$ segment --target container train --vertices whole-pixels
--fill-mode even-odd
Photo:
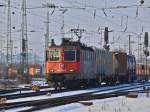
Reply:
[[[148,64],[147,66],[143,64],[136,64],[136,77],[138,81],[145,81],[149,79],[150,75],[150,67]]]
[[[61,45],[57,45],[55,44],[53,39],[52,38],[51,46],[49,46],[46,50],[45,71],[47,80],[50,86],[57,87],[61,87],[63,86],[69,88],[79,87],[90,86],[98,85],[102,83],[103,82],[110,85],[118,83],[129,83],[136,79],[136,63],[135,56],[133,55],[127,55],[126,53],[118,51],[114,52],[112,52],[94,47],[89,47],[83,44],[79,41],[74,41],[64,38],[63,37]]]
[[[2,67],[0,67],[0,73],[1,78],[2,76],[3,75],[4,75],[5,72],[7,72],[5,76],[6,77],[10,79],[14,79],[20,76],[23,76],[21,72],[21,67],[23,67],[19,64],[14,65],[16,64],[13,65],[13,66],[6,67],[8,66],[4,65],[3,64],[3,69],[1,69]],[[23,72],[29,76],[27,77],[34,78],[39,78],[43,77],[42,69],[42,65],[38,64],[29,64],[25,71]],[[1,73],[3,73],[2,75]]]

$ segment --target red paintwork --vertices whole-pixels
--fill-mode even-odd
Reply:
[[[67,74],[68,72],[68,74],[73,73],[79,73],[80,72],[79,67],[80,69],[79,65],[80,66],[79,62],[47,62],[46,65],[46,73],[49,74],[49,73],[54,74],[59,74],[63,73]],[[64,64],[64,68],[59,67],[61,66],[59,65]]]
[[[142,76],[146,75],[150,76],[150,66],[147,65],[147,68],[146,65],[143,65],[144,67],[144,69],[142,69],[142,65],[139,64],[137,64],[136,67],[136,75],[138,76]]]
[[[60,60],[56,62],[47,61],[45,64],[45,69],[46,67],[45,71],[46,69],[46,74],[56,74],[60,75],[63,74],[67,74],[76,73],[76,74],[80,73],[80,63],[76,61],[70,62],[64,62],[63,59],[64,56],[62,55],[64,55],[63,52],[64,49],[61,48],[52,48],[50,49],[55,49],[60,50]],[[62,67],[59,65],[63,64],[64,66],[64,68],[60,68]],[[74,48],[72,49],[70,50],[77,50]],[[65,50],[69,50],[67,49],[65,49]]]

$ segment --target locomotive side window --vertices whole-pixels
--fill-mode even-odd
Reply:
[[[71,50],[65,50],[64,53],[64,61],[75,61],[76,59],[76,55],[75,51]]]
[[[59,50],[50,50],[49,54],[50,52],[50,56],[49,60],[52,61],[59,61]]]

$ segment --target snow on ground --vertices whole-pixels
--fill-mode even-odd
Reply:
[[[75,91],[65,92],[53,94],[50,96],[44,95],[32,97],[20,98],[19,99],[7,100],[7,103],[15,102],[26,101],[38,100],[43,99],[53,98],[66,96],[78,94],[89,92],[94,91],[96,90],[78,90],[80,91]]]
[[[35,111],[38,112],[150,112],[150,98],[148,98],[146,97],[146,93],[142,93],[144,94],[139,94],[139,97],[137,98],[128,98],[124,96],[112,98],[110,98],[102,100],[90,100],[94,103],[93,104],[92,106],[85,106],[81,104],[77,103],[74,103],[62,106],[52,108],[43,110]]]
[[[72,91],[59,93],[53,94],[50,96],[44,95],[32,97],[21,98],[17,99],[7,100],[7,103],[17,102],[26,101],[39,100],[43,99],[54,98],[66,96],[72,95],[86,93],[88,92],[101,91],[99,90],[103,91],[98,93],[100,94],[101,93],[105,93],[112,92],[117,90],[119,90],[115,88],[129,86],[129,84],[123,84],[125,85],[121,85],[112,87],[106,87],[96,88],[84,90]],[[111,88],[113,90],[111,90],[107,91],[109,90],[106,90]],[[133,86],[137,86],[135,85],[130,85]],[[127,87],[125,88],[129,88],[131,87]]]
[[[23,88],[28,87],[32,85],[44,86],[48,86],[48,84],[47,84],[45,79],[33,79],[31,82],[31,84],[20,84],[16,87],[21,88]]]
[[[43,81],[39,80],[34,80],[36,81],[32,81],[31,84],[33,85],[44,86],[48,86],[48,83],[47,85],[46,81],[41,80]]]
[[[21,88],[25,88],[30,86],[30,84],[20,84],[16,87]]]
[[[139,98],[138,99],[134,99],[123,97],[118,97],[112,98],[101,100],[93,100],[91,101],[95,104],[91,106],[85,106],[79,103],[74,103],[57,107],[43,110],[39,110],[39,112],[145,112],[150,112],[150,111],[147,111],[150,109],[149,104],[150,106],[150,98],[145,98],[146,95],[144,94],[139,94]],[[66,96],[70,95],[83,93],[88,92],[94,91],[97,90],[105,90],[109,88],[114,88],[115,91],[116,86],[114,87],[106,87],[98,88],[83,90],[73,91],[69,92],[65,92],[61,93],[53,94],[50,96],[45,96],[47,95],[32,97],[18,99],[10,100],[6,101],[8,102],[13,102],[28,101],[42,99],[52,98]],[[141,108],[146,108],[146,111],[142,111],[140,109]],[[136,109],[140,110],[141,111],[138,111],[136,111]],[[15,112],[13,111],[8,111],[11,112]]]

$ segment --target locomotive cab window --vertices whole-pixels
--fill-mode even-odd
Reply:
[[[76,52],[73,50],[65,50],[64,53],[64,61],[75,61],[76,59]]]
[[[50,50],[49,54],[50,52],[50,56],[49,60],[52,61],[59,61],[59,50]]]

